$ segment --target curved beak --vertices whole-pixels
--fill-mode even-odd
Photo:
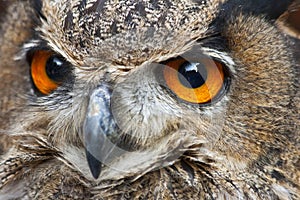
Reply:
[[[108,87],[104,85],[101,85],[93,91],[90,97],[86,118],[84,124],[83,131],[85,143],[86,155],[89,167],[94,178],[97,179],[101,172],[103,162],[104,163],[112,157],[113,151],[117,144],[111,142],[110,138],[113,138],[116,134],[118,129],[113,117],[110,107],[111,92],[110,92]]]

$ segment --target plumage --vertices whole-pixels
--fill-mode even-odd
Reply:
[[[106,0],[25,0],[21,1],[0,1],[0,7],[3,11],[0,15],[0,76],[1,80],[0,89],[0,199],[295,199],[300,199],[299,66],[299,41],[291,24],[285,27],[287,13],[298,6],[297,1],[261,1],[231,0],[173,0],[114,1]]]

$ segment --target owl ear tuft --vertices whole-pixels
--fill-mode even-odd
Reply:
[[[286,34],[296,38],[300,39],[300,0],[295,0],[282,15],[278,18],[276,22],[279,28]]]

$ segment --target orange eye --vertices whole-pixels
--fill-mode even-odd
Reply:
[[[52,53],[52,52],[44,50],[39,50],[35,52],[34,52],[32,57],[31,64],[31,74],[32,80],[37,89],[42,93],[42,94],[47,95],[54,91],[61,83],[61,81],[63,77],[62,73],[64,69],[63,70],[63,66],[64,62],[59,58]]]
[[[163,73],[165,81],[167,85],[172,91],[176,95],[183,100],[192,103],[199,104],[203,104],[211,102],[215,98],[222,92],[225,90],[225,78],[224,65],[217,61],[207,58],[202,58],[195,62],[190,62],[182,58],[177,58],[167,62],[164,68]]]

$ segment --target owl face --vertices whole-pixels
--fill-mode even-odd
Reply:
[[[174,165],[184,157],[193,163],[199,163],[211,167],[213,176],[229,174],[239,180],[238,175],[232,175],[236,171],[247,171],[250,167],[262,162],[267,166],[274,164],[279,155],[288,155],[283,151],[275,156],[274,151],[288,145],[294,146],[293,141],[297,137],[296,126],[293,122],[297,113],[292,109],[296,96],[296,78],[294,58],[288,47],[288,43],[284,35],[279,32],[272,21],[267,8],[258,14],[256,4],[251,2],[210,0],[204,1],[111,1],[90,0],[49,1],[36,2],[37,24],[35,28],[36,34],[24,45],[22,59],[27,60],[32,89],[28,95],[28,106],[24,107],[21,120],[22,126],[17,128],[19,134],[26,132],[33,136],[42,138],[63,155],[62,160],[91,181],[118,180],[133,176],[137,179],[152,171]],[[251,179],[252,175],[247,172],[245,176]]]
[[[122,178],[125,170],[129,174],[140,172],[145,173],[154,169],[172,164],[185,152],[196,146],[204,151],[212,151],[208,157],[215,159],[238,159],[246,156],[251,152],[252,156],[245,159],[241,165],[246,164],[259,155],[262,147],[258,143],[263,134],[248,116],[258,112],[259,108],[276,108],[290,100],[286,95],[277,95],[277,91],[290,87],[287,82],[290,78],[278,74],[291,74],[291,70],[288,66],[289,54],[283,50],[285,46],[280,34],[266,20],[253,17],[246,17],[238,13],[226,22],[215,17],[221,12],[215,9],[221,5],[219,1],[190,2],[186,1],[162,2],[131,2],[130,6],[123,2],[110,3],[99,1],[45,1],[40,8],[41,23],[38,29],[39,35],[27,44],[26,52],[30,67],[30,73],[34,89],[32,104],[45,111],[38,121],[48,122],[52,127],[41,132],[62,149],[76,147],[84,147],[88,164],[94,178],[98,178],[104,163],[103,179],[112,177],[111,168],[116,169]],[[249,24],[255,26],[260,23],[260,30],[255,34],[248,28]],[[282,63],[271,59],[270,54],[285,58]],[[275,113],[267,113],[264,122],[271,119]],[[262,136],[274,138],[267,130]],[[273,64],[264,65],[264,59]],[[240,138],[244,138],[243,142],[236,142]],[[162,157],[167,162],[161,162]],[[278,53],[279,47],[282,53]],[[278,73],[274,78],[274,72]]]
[[[206,144],[213,147],[215,139],[221,137],[224,120],[219,116],[224,116],[226,112],[224,108],[228,99],[226,95],[229,89],[234,62],[226,52],[211,49],[204,38],[214,33],[208,29],[214,18],[203,17],[203,12],[211,12],[218,6],[218,2],[173,2],[173,9],[165,2],[135,2],[131,6],[118,2],[115,6],[99,2],[75,3],[64,1],[51,1],[43,3],[41,10],[43,20],[39,29],[41,35],[28,44],[27,55],[31,70],[31,77],[36,97],[32,104],[44,105],[46,121],[50,121],[51,129],[43,133],[52,138],[55,144],[81,145],[85,147],[88,163],[94,177],[98,178],[103,163],[120,171],[131,171],[139,166],[145,172],[174,162],[189,146]],[[162,164],[160,160],[162,156],[169,161]],[[140,157],[140,161],[131,161]],[[180,13],[179,18],[173,13]],[[64,120],[60,116],[67,116]]]

